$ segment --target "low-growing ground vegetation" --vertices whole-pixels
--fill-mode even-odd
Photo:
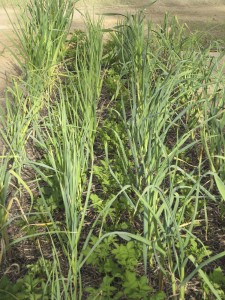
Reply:
[[[225,299],[225,253],[224,249],[225,195],[225,93],[223,85],[225,79],[222,61],[223,56],[211,57],[210,52],[212,47],[220,51],[221,43],[206,45],[197,34],[193,34],[174,17],[165,16],[163,24],[159,26],[145,20],[142,10],[133,15],[125,15],[115,28],[107,32],[108,37],[105,42],[101,18],[95,22],[85,16],[86,32],[76,30],[68,39],[68,34],[74,11],[74,2],[69,0],[31,0],[18,18],[15,30],[20,51],[16,58],[21,68],[22,76],[15,78],[6,91],[6,112],[1,129],[1,137],[5,145],[1,153],[0,192],[0,299],[17,299],[174,299]]]

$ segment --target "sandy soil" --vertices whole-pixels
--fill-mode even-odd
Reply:
[[[10,41],[9,36],[11,39],[12,35],[12,28],[9,21],[8,17],[6,13],[3,9],[0,9],[0,102],[1,104],[4,98],[4,90],[6,83],[9,79],[10,76],[15,73],[13,62],[11,56],[9,49],[13,49],[13,43],[14,42]],[[14,10],[9,10],[9,12],[12,16],[14,14]]]
[[[176,0],[172,1],[168,0],[159,0],[157,3],[150,7],[146,7],[145,11],[146,17],[158,23],[164,16],[165,12],[169,12],[174,15],[177,15],[179,19],[189,24],[193,23],[210,24],[214,24],[216,25],[225,23],[224,17],[225,15],[225,1],[223,0],[218,1],[190,0]],[[125,13],[128,11],[132,13],[138,9],[144,7],[149,1],[138,0],[122,1],[117,0],[113,1],[105,0],[104,4],[98,4],[103,2],[99,0],[85,1],[84,0],[79,3],[78,7],[82,13],[88,12],[93,16],[100,14],[112,12],[119,13]],[[11,35],[11,26],[6,13],[5,10],[0,8],[0,100],[3,100],[5,86],[8,75],[13,73],[13,67],[7,47],[13,47],[10,43],[7,37]],[[72,28],[83,28],[83,20],[80,14],[76,10],[74,17]],[[117,21],[117,16],[108,16],[104,18],[104,27],[112,27]],[[12,17],[14,13],[14,10],[9,8],[8,11]]]
[[[133,12],[138,9],[145,8],[145,10],[147,17],[155,21],[161,21],[166,11],[167,12],[176,15],[182,20],[187,22],[200,21],[205,22],[209,21],[224,22],[225,6],[225,1],[208,1],[200,0],[202,1],[194,0],[196,1],[188,0],[173,1],[167,0],[158,0],[155,4],[151,6],[147,5],[148,1],[142,1],[134,0],[132,1],[119,1],[125,3],[131,3],[129,4],[123,4],[115,5],[116,0],[113,4],[107,4],[108,2],[104,1],[106,4],[102,5],[97,0],[96,4],[90,5],[90,0],[85,6],[85,1],[80,2],[79,6],[82,10],[86,8],[90,12],[99,13],[116,12],[123,13],[127,11]],[[109,17],[110,21],[116,18]]]

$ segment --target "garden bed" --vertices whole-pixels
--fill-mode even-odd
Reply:
[[[6,113],[3,119],[1,133],[4,145],[1,157],[0,188],[0,264],[1,268],[0,289],[0,299],[211,299],[225,299],[224,209],[225,191],[225,172],[224,161],[225,139],[225,105],[223,57],[211,54],[212,47],[219,54],[223,48],[222,42],[206,45],[199,35],[191,32],[175,18],[166,15],[160,26],[146,20],[143,11],[123,16],[116,27],[109,31],[107,41],[101,20],[93,21],[86,16],[85,31],[75,30],[68,40],[68,35],[73,17],[73,1],[58,1],[32,0],[24,14],[16,19],[20,27],[15,28],[20,52],[17,57],[20,64],[22,75],[14,79],[6,91]]]

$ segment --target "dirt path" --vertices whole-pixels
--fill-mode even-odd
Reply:
[[[91,1],[84,1],[84,0],[80,2],[80,7],[88,9],[91,12],[95,11],[96,13],[113,12],[111,11],[122,13],[128,11],[126,10],[133,12],[137,9],[146,7],[146,15],[154,21],[161,21],[166,11],[174,15],[177,15],[181,20],[189,22],[208,22],[212,21],[217,22],[224,22],[225,16],[225,1],[219,1],[215,0],[211,1],[203,0],[159,0],[152,6],[146,5],[151,1],[147,0],[113,1],[96,1],[96,4],[91,5],[89,4]],[[115,4],[118,2],[128,3],[123,5],[119,4]],[[110,3],[112,4],[98,4],[103,2]],[[83,3],[89,3],[86,5]]]
[[[164,14],[167,12],[173,15],[176,15],[180,20],[185,22],[189,25],[199,23],[205,24],[209,24],[215,26],[219,24],[225,24],[225,1],[203,1],[182,0],[178,1],[163,0],[159,0],[153,5],[145,8],[145,14],[148,19],[152,19],[154,22],[158,22],[162,21]],[[112,4],[100,5],[98,0],[97,4],[89,5],[85,5],[83,1],[79,6],[82,12],[87,11],[92,15],[107,13],[113,13],[111,12],[126,14],[127,11],[134,13],[137,9],[144,8],[149,1],[137,0],[131,1],[126,1],[131,4],[118,5]],[[105,25],[109,27],[116,23],[117,17],[110,16],[106,16],[104,22]],[[73,26],[80,26],[82,21],[80,15],[77,13],[75,13]],[[214,3],[218,2],[218,4]]]
[[[173,1],[167,0],[159,0],[157,3],[150,7],[146,8],[145,13],[148,18],[158,23],[164,16],[165,12],[169,12],[174,15],[176,15],[183,21],[189,24],[193,23],[194,24],[211,24],[210,26],[216,26],[219,24],[225,24],[225,1],[219,1],[215,4],[216,0],[210,2],[202,0],[194,0],[196,1],[188,0]],[[90,1],[81,1],[78,7],[84,14],[87,11],[93,16],[100,14],[112,12],[125,14],[128,11],[133,13],[138,9],[150,1],[137,0],[123,1],[125,4],[121,5],[119,0],[112,1],[106,0],[100,5],[103,1],[97,0]],[[3,43],[7,46],[12,47],[7,37],[11,35],[11,26],[6,13],[3,9],[0,8],[0,98],[2,104],[4,96],[4,90],[6,83],[7,76],[13,72],[13,67],[11,63],[9,53],[5,47],[1,43]],[[76,10],[74,17],[72,28],[83,28],[83,20],[80,14]],[[117,21],[117,16],[108,16],[104,18],[104,27],[112,27]],[[12,16],[15,10],[9,9],[9,14]],[[88,5],[84,4],[88,2]],[[224,34],[225,36],[225,29]]]
[[[8,19],[8,17],[6,13],[3,9],[0,9],[0,103],[1,107],[4,100],[4,89],[7,81],[8,81],[9,76],[15,73],[12,60],[10,57],[11,57],[10,52],[8,49],[8,47],[12,49],[12,44],[13,44],[9,39],[10,36],[12,36],[12,28]],[[9,10],[9,14],[12,15],[14,14],[14,10]]]

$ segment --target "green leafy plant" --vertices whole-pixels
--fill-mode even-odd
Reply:
[[[220,299],[225,299],[225,277],[223,272],[221,268],[219,267],[215,269],[207,276],[212,284],[217,291],[219,296],[220,296]],[[213,299],[214,296],[212,295],[211,291],[206,284],[202,283],[204,284],[202,285],[203,291],[204,299]]]
[[[209,48],[203,50],[196,35],[187,33],[187,27],[166,15],[161,26],[155,26],[151,23],[146,24],[143,11],[125,17],[110,31],[109,42],[103,44],[102,18],[93,23],[87,15],[85,32],[77,31],[66,42],[74,8],[73,0],[32,0],[27,3],[14,28],[20,45],[20,55],[16,57],[23,69],[23,78],[15,78],[6,94],[6,113],[1,131],[6,147],[2,160],[0,179],[0,233],[1,243],[0,262],[8,268],[4,255],[11,248],[28,239],[35,241],[45,241],[52,246],[41,252],[43,258],[27,268],[27,273],[13,283],[5,274],[0,281],[0,295],[5,299],[84,299],[165,299],[170,298],[183,300],[189,297],[187,285],[197,276],[201,278],[202,289],[196,296],[223,298],[224,283],[222,269],[210,270],[210,264],[224,256],[225,252],[212,254],[210,245],[205,247],[202,237],[202,228],[206,231],[210,225],[209,214],[211,203],[220,208],[225,198],[225,191],[223,179],[224,159],[224,93],[220,83],[224,80],[223,72],[219,67],[219,59],[210,58]],[[14,202],[18,207],[24,221],[17,221],[21,216],[9,214]],[[12,232],[16,225],[20,230],[20,238],[15,238]],[[93,270],[97,275],[96,280],[89,280]],[[216,186],[209,188],[209,177]],[[18,197],[9,198],[9,192]],[[22,209],[25,202],[26,215]]]
[[[147,277],[143,275],[138,275],[137,269],[141,256],[141,250],[140,245],[132,241],[125,244],[118,244],[118,240],[113,237],[109,237],[102,242],[100,246],[96,248],[92,255],[88,259],[87,263],[99,269],[104,275],[102,282],[98,288],[86,288],[86,291],[90,294],[88,299],[92,299],[101,294],[102,299],[119,299],[123,298],[128,299],[151,299],[150,294],[153,295],[153,288],[149,286]],[[162,299],[164,299],[164,293],[160,293]],[[156,297],[156,293],[153,299],[161,299]],[[92,243],[95,244],[95,239],[92,239]]]
[[[46,269],[51,270],[51,262],[43,259],[39,259],[35,264],[27,266],[28,270],[25,276],[18,279],[15,283],[11,282],[5,274],[0,280],[0,297],[7,300],[12,300],[16,299],[27,300],[29,299],[36,300],[42,299],[45,300],[49,299],[50,291],[46,289],[46,283],[45,285],[47,279],[45,271]]]

